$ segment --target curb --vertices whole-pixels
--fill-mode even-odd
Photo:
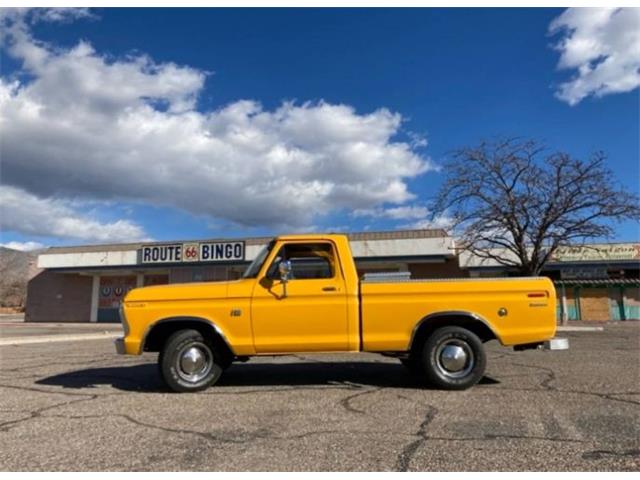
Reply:
[[[604,330],[604,327],[600,327],[578,326],[558,326],[556,331],[571,332],[599,332]]]

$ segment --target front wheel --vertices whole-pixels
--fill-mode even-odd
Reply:
[[[159,365],[163,378],[168,386],[175,392],[193,392],[203,390],[216,383],[223,372],[223,368],[217,360],[211,342],[206,341],[200,332],[190,329],[185,329],[174,333],[167,341],[159,357]]]
[[[427,379],[430,383],[440,388],[450,390],[463,390],[476,384],[483,376],[486,366],[486,356],[482,342],[474,333],[462,327],[451,326],[437,329],[426,340],[422,353],[422,361]]]

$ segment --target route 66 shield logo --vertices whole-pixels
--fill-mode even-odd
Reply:
[[[190,243],[188,244],[184,244],[183,251],[183,261],[188,262],[193,262],[199,260],[199,247],[197,243]]]

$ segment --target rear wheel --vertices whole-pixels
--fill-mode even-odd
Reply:
[[[486,366],[486,357],[481,340],[473,332],[461,327],[451,326],[437,329],[426,340],[422,353],[422,363],[428,382],[440,388],[450,390],[460,390],[468,388],[476,384],[483,376]]]
[[[171,389],[177,392],[193,392],[203,390],[216,383],[222,374],[223,369],[216,357],[212,343],[204,339],[200,332],[190,329],[178,331],[171,335],[165,344],[159,356],[159,366],[164,380]]]

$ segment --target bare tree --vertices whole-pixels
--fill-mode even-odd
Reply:
[[[484,142],[475,147],[463,148],[455,152],[444,168],[446,179],[436,198],[433,216],[446,215],[451,217],[462,248],[483,259],[492,259],[503,265],[517,268],[522,275],[537,275],[559,247],[579,243],[599,237],[609,237],[614,233],[613,224],[628,219],[640,220],[640,200],[636,194],[617,186],[612,173],[605,165],[606,157],[602,152],[596,152],[587,160],[576,159],[565,153],[559,152],[548,154],[544,146],[534,140],[508,139],[503,141]]]

